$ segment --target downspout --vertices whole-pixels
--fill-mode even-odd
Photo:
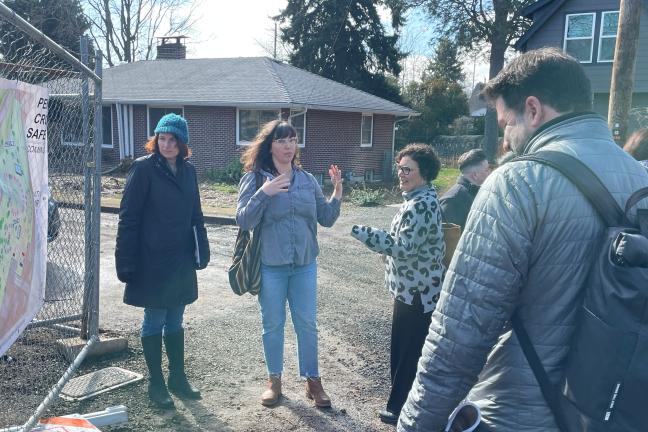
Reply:
[[[394,157],[395,153],[395,135],[396,127],[398,123],[403,121],[410,120],[412,116],[410,113],[408,116],[399,120],[395,120],[394,123],[393,129],[392,144],[392,158]]]

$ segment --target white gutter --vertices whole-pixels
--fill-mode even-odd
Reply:
[[[242,109],[257,109],[262,108],[273,109],[292,108],[329,111],[352,112],[369,112],[382,115],[392,115],[396,117],[407,116],[411,117],[420,115],[420,113],[405,110],[401,111],[382,110],[369,107],[350,107],[326,105],[315,105],[309,104],[306,109],[303,104],[297,105],[292,103],[280,102],[262,102],[264,101],[252,102],[220,101],[195,101],[164,99],[140,99],[105,97],[102,100],[104,104],[113,103],[117,103],[137,105],[159,105],[202,106],[225,107],[236,107]]]

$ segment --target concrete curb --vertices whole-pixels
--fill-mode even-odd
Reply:
[[[204,220],[206,224],[223,225],[237,225],[234,217],[224,215],[204,214]],[[110,206],[101,206],[101,213],[119,214],[119,208]]]

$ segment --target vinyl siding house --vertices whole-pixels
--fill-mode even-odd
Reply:
[[[591,81],[595,111],[607,117],[609,95],[620,4],[620,0],[540,0],[525,8],[522,13],[533,21],[531,28],[517,41],[515,48],[521,51],[525,51],[548,46],[560,47],[580,61]],[[648,126],[648,3],[643,8],[635,72],[634,93],[632,103],[633,107],[630,128],[634,129],[640,125]]]
[[[188,121],[193,162],[200,176],[215,168],[222,168],[238,157],[266,122],[279,118],[289,121],[298,131],[302,166],[321,180],[326,179],[330,163],[338,164],[354,180],[376,181],[392,174],[395,122],[418,114],[411,109],[269,58],[183,59],[162,59],[130,63],[105,70],[103,85],[104,164],[115,165],[122,158],[144,156],[143,145],[152,134],[157,122],[165,113],[173,112],[183,115]]]

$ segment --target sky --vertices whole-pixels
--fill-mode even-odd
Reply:
[[[198,13],[199,18],[191,38],[187,40],[187,58],[272,56],[274,22],[270,17],[278,14],[287,4],[287,0],[235,0],[231,1],[215,0],[202,0]],[[421,12],[409,12],[406,26],[402,32],[401,43],[402,49],[411,53],[410,57],[405,65],[401,79],[407,81],[418,78],[423,66],[434,53],[434,49],[429,43],[432,33],[428,19]],[[474,69],[475,83],[487,79],[488,67],[479,60],[474,66],[473,59],[467,59],[464,65],[467,86],[472,86]],[[381,19],[387,24],[389,20],[389,13],[385,10],[380,10]]]

